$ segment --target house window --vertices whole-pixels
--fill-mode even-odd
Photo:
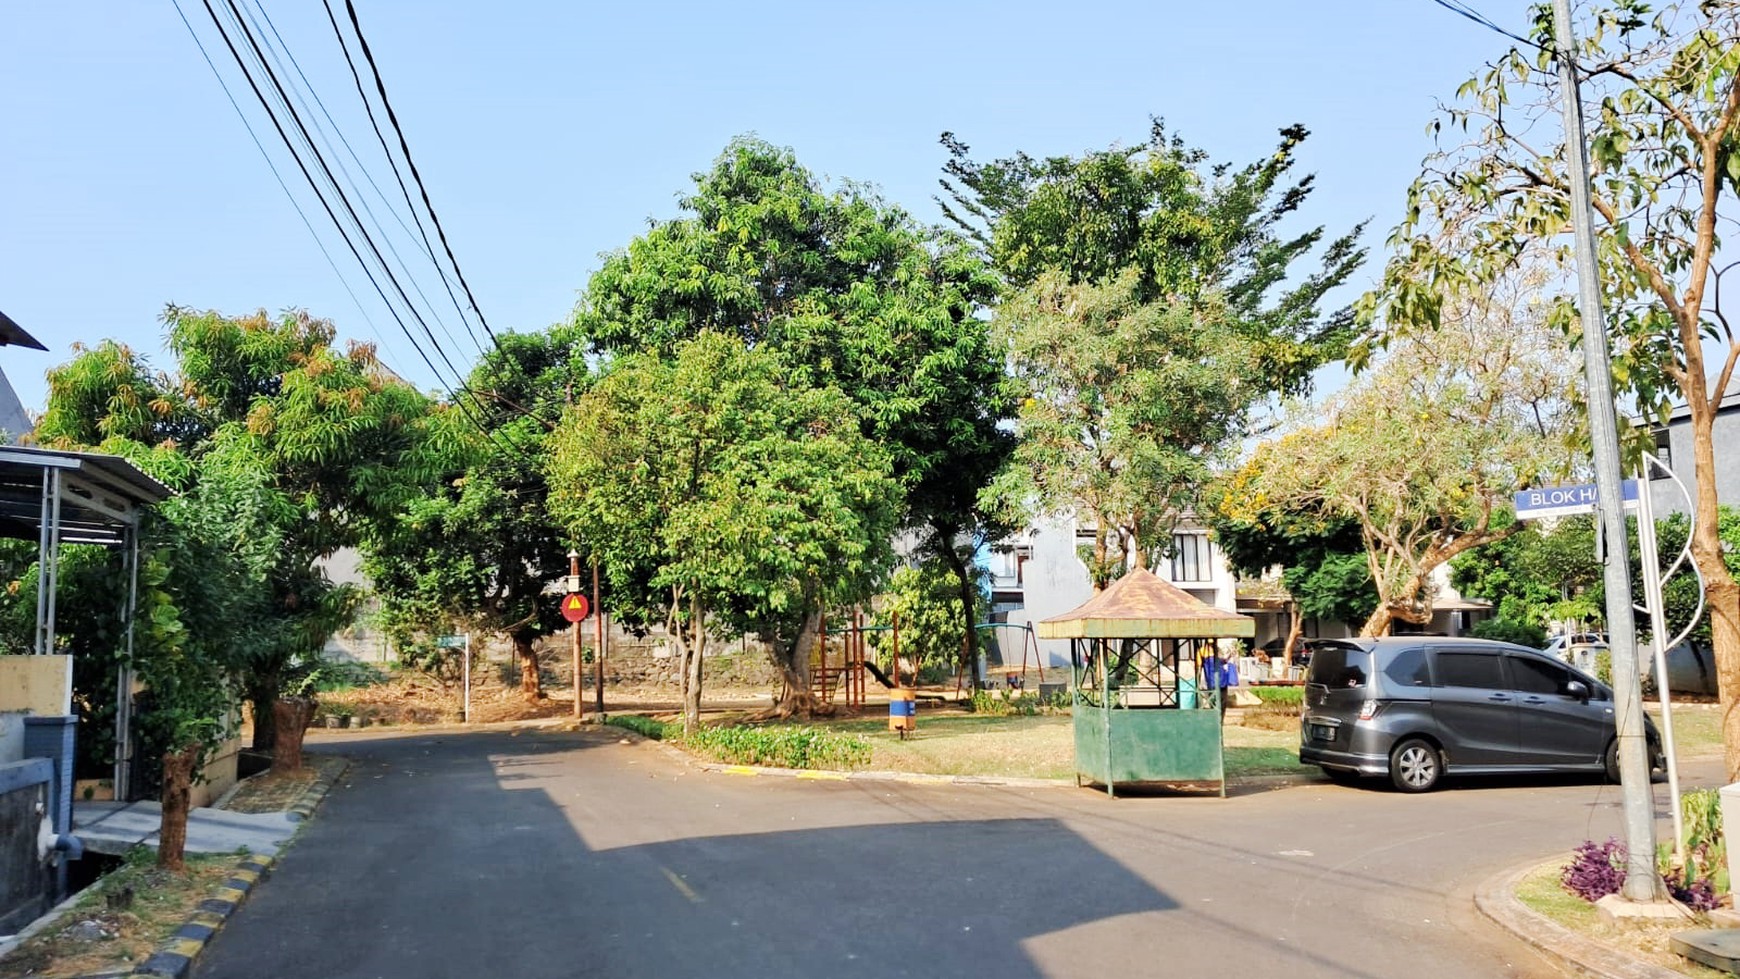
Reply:
[[[1174,534],[1170,577],[1173,582],[1205,582],[1213,579],[1213,563],[1212,544],[1205,534]]]
[[[1666,427],[1654,431],[1655,453],[1662,467],[1650,467],[1650,479],[1657,479],[1666,478],[1673,468],[1670,432]]]

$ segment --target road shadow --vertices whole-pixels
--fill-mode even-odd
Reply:
[[[674,831],[689,824],[680,807],[695,803],[673,772],[628,762],[603,771],[609,785],[575,777],[577,753],[615,745],[614,732],[414,734],[324,746],[348,754],[355,763],[280,864],[271,883],[218,935],[194,974],[202,979],[255,977],[268,965],[275,976],[331,978],[516,976],[884,977],[888,975],[1041,975],[1022,943],[1041,935],[1139,912],[1170,911],[1178,904],[1055,818],[857,825],[739,833],[739,824],[719,818],[695,819],[700,832]],[[590,847],[577,827],[618,819],[674,828],[657,842]],[[743,829],[768,823],[764,812]]]

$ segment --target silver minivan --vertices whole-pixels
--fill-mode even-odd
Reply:
[[[1612,691],[1587,674],[1530,648],[1485,640],[1404,636],[1319,642],[1308,671],[1302,715],[1300,759],[1338,780],[1384,774],[1403,792],[1426,792],[1445,775],[1533,772],[1601,772],[1617,782],[1618,766]],[[1646,717],[1651,769],[1661,768],[1659,735]]]

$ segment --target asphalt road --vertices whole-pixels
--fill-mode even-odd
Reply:
[[[1477,917],[1470,894],[1491,873],[1620,831],[1617,789],[1587,781],[1472,783],[1421,796],[1325,783],[1240,791],[1231,798],[1108,798],[1095,791],[814,781],[710,774],[685,765],[661,745],[620,743],[614,732],[527,732],[360,737],[337,745],[357,762],[268,880],[208,948],[193,974],[200,979],[396,979],[458,977],[882,977],[895,976],[1106,977],[1207,975],[1381,977],[1560,976],[1550,963]]]

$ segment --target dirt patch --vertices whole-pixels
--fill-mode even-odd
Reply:
[[[433,724],[459,720],[463,705],[462,691],[455,685],[446,684],[428,675],[411,670],[394,674],[386,683],[318,693],[319,707],[315,721],[316,726],[323,726],[327,717],[349,718],[357,717],[371,724]]]
[[[227,879],[238,858],[234,855],[188,855],[186,873],[176,874],[157,869],[154,852],[140,847],[120,867],[83,892],[77,905],[47,930],[29,939],[0,962],[0,976],[68,977],[129,968],[142,962],[181,925],[210,893]]]
[[[334,756],[307,755],[304,767],[296,771],[280,773],[266,772],[245,780],[224,806],[226,810],[243,813],[262,813],[288,811],[299,801],[305,791],[323,774],[334,774],[345,766],[345,759]]]

